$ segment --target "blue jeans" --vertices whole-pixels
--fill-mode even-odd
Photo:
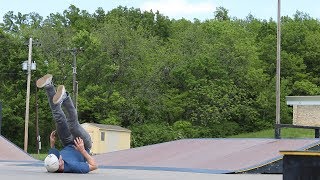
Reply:
[[[91,138],[87,131],[79,124],[77,112],[69,95],[67,97],[62,103],[54,104],[53,101],[53,96],[55,95],[56,91],[54,87],[55,86],[51,84],[47,86],[45,86],[45,88],[46,92],[51,110],[52,110],[52,114],[55,121],[58,136],[64,146],[66,146],[70,144],[74,144],[74,140],[76,137],[80,137],[83,139],[84,143],[85,149],[90,150],[92,146],[92,143]],[[66,115],[62,109],[62,107],[63,107],[66,113]]]

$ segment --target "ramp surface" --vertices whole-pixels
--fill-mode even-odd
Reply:
[[[191,172],[218,173],[226,173],[241,172],[273,162],[282,158],[282,155],[278,152],[281,150],[305,150],[320,144],[319,140],[315,139],[241,139],[236,138],[232,139],[188,139],[180,140],[148,146],[126,150],[113,152],[94,156],[100,167],[119,169],[131,169],[154,170],[180,171]]]
[[[2,136],[0,134],[0,161],[37,161],[24,151],[20,148]]]
[[[235,138],[233,139],[185,139],[147,146],[103,154],[94,156],[100,168],[119,169],[159,170],[187,172],[198,172],[215,174],[244,172],[273,162],[283,158],[279,152],[285,150],[305,150],[320,145],[319,139],[241,139]],[[0,135],[0,162],[8,162],[12,161],[23,162],[29,162],[34,165],[37,163],[42,162],[35,159],[5,138]]]

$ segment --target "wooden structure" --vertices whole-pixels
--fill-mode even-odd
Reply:
[[[82,125],[86,131],[90,134],[92,142],[92,146],[91,153],[94,154],[99,154],[104,153],[121,150],[128,149],[130,149],[131,137],[131,131],[125,128],[118,126],[113,125],[109,125],[90,123],[84,123],[80,125]]]
[[[312,151],[280,151],[280,153],[284,155],[283,160],[283,180],[311,180],[320,179],[320,152]]]

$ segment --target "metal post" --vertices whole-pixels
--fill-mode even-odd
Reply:
[[[281,0],[278,0],[278,5],[277,28],[277,57],[276,76],[276,120],[275,133],[275,137],[276,139],[280,139],[281,137],[280,133],[281,131],[280,127],[276,125],[280,124],[280,87],[281,89],[280,82],[280,74],[281,56],[281,17],[280,11],[281,7]]]
[[[29,53],[28,57],[27,72],[28,75],[27,80],[27,86],[26,103],[25,121],[25,129],[24,146],[24,151],[27,152],[28,144],[28,132],[29,114],[29,107],[30,95],[30,91],[31,73],[31,62],[32,56],[31,58],[32,52],[32,38],[30,38],[29,41]]]
[[[319,138],[320,134],[320,133],[319,129],[315,129],[315,138]]]
[[[36,110],[36,114],[35,118],[36,122],[36,147],[38,155],[39,153],[39,137],[38,139],[39,135],[39,131],[38,118],[39,120],[38,115],[38,105],[39,107],[38,102],[38,95],[37,93],[38,89],[36,85],[35,88],[35,94]]]
[[[77,61],[76,57],[79,52],[83,51],[83,49],[81,46],[80,48],[66,49],[65,51],[71,52],[71,53],[73,56],[73,61],[72,65],[73,73],[73,102],[76,109],[77,109],[77,105],[78,89],[78,83],[76,79],[77,71]]]

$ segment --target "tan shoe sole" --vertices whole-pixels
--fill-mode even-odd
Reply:
[[[41,88],[48,84],[52,81],[52,75],[50,74],[46,74],[46,75],[37,80],[36,85],[38,88]]]
[[[64,85],[59,85],[57,89],[57,91],[53,98],[53,103],[56,104],[57,104],[62,101],[63,98],[65,93],[66,93]]]

